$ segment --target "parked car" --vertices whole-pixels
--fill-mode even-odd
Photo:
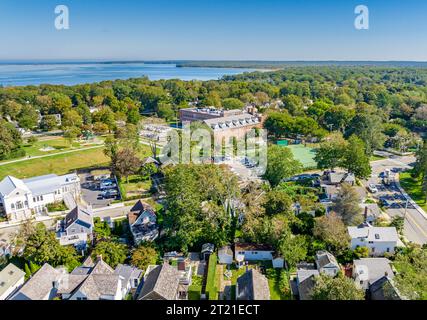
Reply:
[[[114,198],[118,196],[118,191],[115,189],[110,189],[112,190],[107,190],[102,192],[101,195],[101,197],[107,199]]]
[[[372,193],[377,193],[378,191],[378,190],[375,184],[369,184],[368,186],[368,190]]]

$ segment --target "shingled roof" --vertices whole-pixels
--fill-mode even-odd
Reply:
[[[68,213],[65,218],[65,228],[67,228],[75,222],[78,221],[82,224],[89,228],[93,225],[93,220],[91,211],[80,206],[77,206]]]
[[[59,281],[63,274],[58,270],[46,263],[34,274],[32,278],[28,280],[20,290],[13,296],[12,300],[37,300],[52,299],[56,294],[56,289],[53,285],[54,283]]]
[[[139,296],[138,300],[175,300],[177,294],[179,282],[180,274],[177,269],[173,267],[166,263],[162,265],[158,266],[151,271],[149,273],[146,277],[144,285]]]
[[[270,300],[270,294],[268,282],[267,278],[260,273],[256,269],[251,269],[237,279],[237,289],[238,287],[237,298],[239,300]]]

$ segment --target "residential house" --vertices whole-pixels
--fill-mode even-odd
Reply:
[[[315,277],[319,276],[320,274],[316,268],[314,264],[303,263],[297,265],[297,273],[295,282],[295,286],[293,286],[293,292],[295,296],[299,297],[299,300],[311,300],[311,292],[315,285]]]
[[[364,216],[364,221],[369,223],[372,224],[379,218],[380,218],[382,214],[381,210],[377,204],[375,203],[364,203],[360,205],[362,210],[364,210],[362,212]]]
[[[237,279],[236,286],[236,300],[270,300],[270,293],[269,286],[267,278],[258,271],[254,269],[250,269]]]
[[[367,290],[377,281],[384,277],[391,279],[394,277],[394,273],[391,267],[391,263],[389,259],[385,258],[362,258],[353,261],[353,278],[356,284],[357,285],[365,290]]]
[[[351,240],[351,247],[353,250],[359,247],[367,247],[369,250],[371,255],[376,256],[380,256],[386,253],[394,253],[396,247],[399,240],[397,231],[395,227],[374,227],[366,222],[356,227],[348,227],[348,232],[350,236]]]
[[[144,284],[137,300],[175,300],[179,299],[180,295],[180,284],[179,284],[181,275],[177,269],[165,262],[163,265],[156,266],[147,270],[144,276]]]
[[[5,300],[14,293],[24,284],[25,278],[25,272],[18,268],[14,264],[10,263],[0,272],[0,300]]]
[[[301,263],[297,265],[297,271],[296,280],[293,284],[293,289],[294,295],[298,296],[300,300],[311,300],[311,291],[315,284],[315,278],[321,274],[325,274],[334,278],[340,270],[340,266],[333,255],[326,251],[319,251],[316,253],[315,264],[311,263]]]
[[[59,284],[62,278],[66,275],[64,271],[59,269],[56,269],[49,265],[50,264],[45,263],[9,300],[51,300],[57,296]]]
[[[22,180],[9,175],[0,182],[0,210],[4,211],[9,221],[20,221],[29,219],[35,214],[41,214],[47,212],[47,205],[57,202],[64,201],[64,197],[69,196],[75,199],[79,197],[80,193],[80,180],[76,174],[70,174],[62,176],[58,176],[54,174],[42,176]]]
[[[63,299],[70,300],[123,300],[129,292],[139,285],[139,279],[142,274],[142,270],[128,266],[120,265],[114,270],[98,256],[95,262],[89,256],[84,262],[82,266],[76,268],[70,274],[63,278],[59,285],[58,292]]]
[[[325,172],[323,181],[325,184],[332,185],[340,185],[343,183],[347,183],[353,186],[355,186],[354,185],[356,181],[354,174],[352,173],[342,172],[328,171],[326,172]]]
[[[336,276],[341,269],[335,257],[330,253],[326,251],[318,251],[316,254],[315,264],[316,262],[317,270],[321,273],[323,273],[328,275],[332,277]]]
[[[73,209],[67,214],[65,218],[60,224],[60,229],[58,234],[61,245],[74,245],[80,248],[84,248],[88,240],[92,240],[93,236],[93,230],[94,226],[93,219],[93,214],[91,208],[84,208],[79,205]]]
[[[240,264],[245,261],[259,261],[272,260],[274,251],[270,245],[261,244],[237,243],[235,243],[235,260]]]
[[[220,264],[225,264],[229,265],[233,263],[233,257],[234,255],[232,250],[230,246],[224,246],[218,250],[218,260]]]
[[[376,281],[369,287],[368,296],[369,300],[402,300],[404,299],[400,294],[391,278],[387,276],[383,276],[383,277]]]
[[[158,237],[159,233],[157,222],[157,218],[156,214],[152,208],[148,204],[138,201],[129,212],[128,217],[131,232],[135,243],[138,244],[144,241],[154,241]]]
[[[119,264],[116,268],[114,272],[116,274],[123,278],[122,283],[127,292],[131,292],[136,290],[138,287],[140,283],[143,273],[143,271],[133,266],[127,265]]]

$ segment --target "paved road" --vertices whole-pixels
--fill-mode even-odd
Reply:
[[[398,200],[394,202],[396,207],[387,209],[386,212],[390,217],[400,216],[405,218],[404,231],[404,235],[408,240],[419,244],[423,244],[427,243],[427,219],[416,209],[410,206],[405,210],[406,201]],[[396,184],[392,183],[390,186],[386,187],[381,184],[381,179],[379,178],[379,174],[387,169],[393,169],[406,170],[410,169],[415,161],[415,158],[411,156],[390,156],[390,158],[372,162],[372,175],[370,179],[364,182],[365,186],[372,182],[381,188],[375,196],[377,198],[381,196],[385,196],[390,198],[398,196],[403,198]]]

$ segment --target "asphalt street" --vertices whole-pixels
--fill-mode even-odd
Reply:
[[[410,241],[419,244],[423,244],[427,243],[427,220],[420,212],[410,205],[405,209],[406,205],[406,201],[394,182],[388,186],[384,186],[379,175],[387,169],[398,171],[402,171],[411,169],[415,159],[413,156],[390,156],[390,158],[372,162],[372,174],[369,180],[364,181],[365,186],[372,183],[378,187],[379,191],[373,196],[376,198],[384,197],[391,200],[390,201],[393,205],[385,210],[390,217],[400,216],[405,217],[404,230],[404,236]]]

